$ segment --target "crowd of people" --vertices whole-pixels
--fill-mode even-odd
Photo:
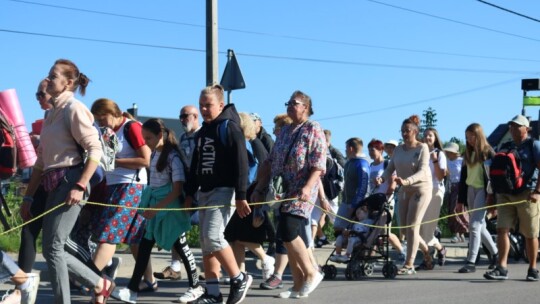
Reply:
[[[311,97],[301,91],[294,91],[285,105],[287,113],[276,115],[273,132],[275,139],[263,128],[260,116],[255,113],[238,112],[234,104],[225,104],[223,88],[216,84],[201,89],[198,105],[185,105],[180,110],[179,120],[185,132],[179,138],[156,117],[140,123],[111,100],[104,97],[93,102],[90,108],[74,97],[77,91],[83,97],[90,79],[71,61],[59,58],[52,66],[47,77],[39,83],[36,97],[45,113],[41,135],[32,138],[38,154],[19,213],[25,222],[51,209],[41,220],[22,227],[18,266],[0,251],[0,279],[11,278],[18,288],[3,297],[1,303],[34,303],[40,279],[31,273],[36,254],[36,238],[43,231],[43,253],[49,270],[55,303],[71,303],[70,286],[75,286],[90,293],[93,303],[105,303],[112,297],[127,303],[136,303],[141,293],[158,291],[158,279],[179,279],[183,263],[189,283],[188,290],[177,299],[182,303],[224,303],[220,284],[226,276],[229,282],[227,304],[243,302],[254,280],[245,268],[246,249],[260,259],[262,267],[262,289],[283,289],[283,273],[288,264],[292,277],[292,286],[277,295],[281,298],[307,298],[324,278],[312,250],[330,243],[322,228],[329,219],[337,235],[336,252],[330,261],[347,263],[355,246],[369,230],[370,221],[364,199],[373,194],[385,194],[389,210],[396,218],[400,233],[388,235],[389,241],[399,255],[399,275],[409,275],[445,264],[446,249],[435,235],[444,197],[448,195],[448,212],[457,215],[448,220],[453,242],[464,242],[466,233],[469,237],[469,252],[460,273],[475,272],[480,245],[484,244],[491,256],[489,270],[483,275],[488,279],[503,280],[508,277],[508,232],[519,221],[519,231],[525,236],[530,266],[526,278],[535,281],[540,277],[535,263],[538,249],[540,184],[535,183],[540,165],[540,143],[528,137],[529,121],[520,114],[508,122],[512,140],[505,148],[518,150],[524,172],[525,186],[512,193],[499,193],[490,186],[489,165],[495,154],[487,141],[480,125],[474,122],[465,129],[466,143],[462,159],[459,146],[454,143],[443,144],[435,128],[427,128],[421,135],[419,117],[414,115],[405,119],[401,125],[402,141],[372,139],[368,145],[369,157],[363,153],[363,140],[353,136],[345,142],[345,158],[330,142],[331,132],[312,119],[314,105]],[[122,261],[114,256],[118,244],[128,244],[136,263],[127,287],[116,286],[114,279]],[[323,187],[323,177],[334,164],[343,170],[339,196],[330,198]],[[199,224],[203,274],[199,274],[186,237],[193,223]],[[151,254],[154,245],[171,251],[171,264],[161,271],[153,272]],[[280,184],[276,206],[253,205],[249,202],[264,202],[277,180]],[[494,243],[486,228],[485,216],[499,217],[497,226],[498,242]],[[112,148],[115,167],[103,171],[102,163]],[[521,201],[525,203],[489,209],[475,210],[496,203]],[[422,264],[414,266],[418,249],[423,253]],[[106,203],[108,207],[98,207],[85,201]],[[197,212],[177,211],[200,206]],[[89,249],[89,240],[97,245]],[[110,141],[104,143],[103,133]],[[267,252],[262,246],[269,243]]]

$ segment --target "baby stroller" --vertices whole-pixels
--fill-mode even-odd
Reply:
[[[379,193],[371,195],[362,201],[358,206],[367,206],[370,218],[374,220],[373,227],[369,227],[369,232],[363,236],[362,241],[357,243],[353,248],[350,258],[347,263],[345,275],[348,280],[355,280],[372,275],[374,271],[374,263],[381,261],[383,262],[382,272],[385,278],[393,279],[397,275],[398,267],[390,260],[389,247],[389,240],[390,230],[389,225],[392,221],[387,198],[385,194]],[[335,248],[327,259],[325,264],[322,268],[326,279],[334,279],[337,274],[337,270],[336,266],[329,263],[336,251]]]

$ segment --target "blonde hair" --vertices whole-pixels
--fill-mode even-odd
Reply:
[[[124,113],[121,111],[119,107],[113,100],[105,98],[101,98],[94,101],[94,102],[91,107],[91,113],[94,115],[103,115],[110,114],[115,117],[119,117],[123,116]]]
[[[239,114],[241,121],[240,126],[243,132],[245,138],[249,140],[256,138],[256,126],[254,122],[249,114],[244,112],[241,112],[237,114]]]
[[[466,141],[466,147],[464,155],[464,160],[468,165],[472,165],[476,163],[481,163],[487,160],[492,149],[487,140],[485,136],[482,128],[480,124],[476,123],[472,123],[466,128],[465,132],[469,132],[475,135],[475,143],[473,147]]]
[[[281,114],[279,114],[274,117],[273,121],[275,125],[275,127],[280,128],[284,127],[283,126],[292,124],[292,119],[285,113]]]
[[[209,95],[214,94],[217,98],[219,102],[224,102],[224,90],[222,86],[218,84],[213,85],[209,86],[208,86],[201,90],[200,96]]]

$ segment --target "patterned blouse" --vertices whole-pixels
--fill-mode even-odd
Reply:
[[[302,188],[307,182],[313,168],[326,171],[326,156],[327,146],[323,130],[317,122],[307,120],[305,123],[296,126],[292,125],[284,126],[279,134],[268,159],[271,163],[271,173],[272,177],[281,174],[286,191],[284,198],[297,198]],[[298,200],[282,202],[280,212],[309,218],[313,207],[311,203]],[[309,201],[316,202],[319,183],[316,183],[311,192]],[[284,163],[288,153],[287,163]]]

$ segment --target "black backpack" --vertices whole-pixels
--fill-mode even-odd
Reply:
[[[503,146],[499,152],[493,157],[489,172],[489,175],[492,189],[495,193],[510,194],[516,194],[521,192],[526,189],[526,185],[532,174],[528,174],[527,176],[522,167],[522,160],[515,146],[509,144]],[[527,146],[531,157],[534,157],[533,152],[533,140],[528,138]],[[535,173],[533,169],[531,173]]]
[[[344,170],[339,164],[336,159],[327,156],[326,169],[326,174],[322,177],[322,182],[325,194],[328,199],[332,200],[336,198],[343,189],[344,179]]]

